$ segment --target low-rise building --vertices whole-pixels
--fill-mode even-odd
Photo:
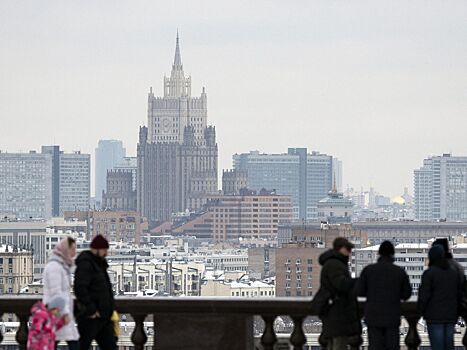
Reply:
[[[33,251],[30,249],[25,249],[24,247],[12,246],[1,244],[0,247],[0,294],[18,294],[22,288],[33,282]]]
[[[275,287],[273,283],[267,283],[258,280],[252,281],[245,277],[235,280],[226,279],[223,273],[212,278],[204,278],[201,287],[201,296],[228,297],[275,297]]]

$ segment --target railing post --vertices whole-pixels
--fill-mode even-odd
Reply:
[[[262,315],[262,317],[265,323],[265,327],[261,339],[261,346],[262,344],[264,350],[273,350],[274,346],[275,342],[276,344],[277,338],[274,329],[274,322],[277,316],[273,315]]]
[[[408,349],[409,350],[417,350],[421,343],[421,339],[418,332],[417,327],[418,321],[420,317],[419,315],[415,314],[408,314],[410,315],[405,315],[405,317],[409,325],[409,329],[407,334],[405,338],[405,344],[407,345]]]
[[[29,312],[25,313],[21,312],[16,313],[16,314],[20,321],[20,324],[17,332],[15,338],[18,344],[20,350],[26,350],[27,348],[28,332],[28,326]]]
[[[135,327],[131,336],[131,339],[135,350],[143,350],[144,346],[147,341],[147,336],[144,329],[144,321],[146,317],[147,314],[143,314],[137,313],[133,314],[133,312],[131,315],[134,320],[135,323]]]
[[[464,335],[462,339],[462,343],[465,349],[467,349],[467,331],[463,333],[465,334]],[[462,318],[465,324],[467,324],[467,316],[466,318]]]
[[[328,338],[327,338],[322,334],[324,333],[321,333],[318,339],[318,341],[320,345],[323,350],[327,349],[329,341],[328,342]]]
[[[293,346],[293,350],[302,350],[306,342],[306,338],[304,333],[303,330],[302,325],[303,319],[306,317],[303,315],[292,315],[289,317],[291,317],[294,323],[294,328],[290,338],[290,341]]]

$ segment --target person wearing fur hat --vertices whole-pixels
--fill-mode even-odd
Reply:
[[[462,295],[462,290],[463,286],[459,278],[458,272],[449,262],[446,258],[444,247],[437,244],[432,246],[428,253],[429,261],[429,268],[423,273],[418,295],[418,306],[421,313],[426,322],[431,346],[432,350],[454,350],[454,331],[455,325],[458,319],[458,308]]]
[[[106,259],[109,247],[108,241],[101,235],[97,235],[93,239],[90,245],[90,249],[82,252],[76,259],[76,267],[74,286],[74,290],[77,301],[78,311],[77,319],[80,336],[80,349],[85,350],[89,349],[94,339],[102,350],[112,350],[116,349],[116,344],[112,320],[111,317],[115,309],[114,295],[107,271],[108,265]]]
[[[362,270],[357,286],[357,292],[359,296],[366,297],[366,301],[364,310],[365,314],[365,321],[368,327],[369,350],[395,350],[400,348],[400,341],[399,328],[401,316],[400,311],[401,300],[406,300],[410,298],[412,290],[408,276],[404,269],[394,264],[395,249],[392,243],[388,241],[384,241],[379,248],[379,257],[377,263],[369,265]]]

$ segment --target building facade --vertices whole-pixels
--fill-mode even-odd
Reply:
[[[315,244],[307,242],[296,242],[286,244],[276,250],[276,296],[297,296],[299,297],[312,296],[318,291],[320,283],[319,277],[321,268],[318,261],[319,257],[325,250],[323,247],[319,248]]]
[[[207,97],[204,87],[200,97],[191,97],[191,78],[184,75],[180,52],[178,34],[177,36],[175,56],[170,78],[164,78],[164,97],[155,97],[151,88],[148,98],[148,127],[140,128],[139,141],[137,149],[138,165],[137,194],[138,210],[151,222],[155,222],[169,219],[173,213],[201,208],[207,202],[207,196],[217,193],[218,189],[217,171],[218,163],[218,153],[215,128],[207,125]]]
[[[278,229],[279,225],[290,223],[292,220],[292,209],[290,197],[277,195],[273,192],[263,190],[258,193],[254,191],[244,191],[245,193],[238,195],[213,197],[206,206],[207,209],[211,214],[213,230],[213,240],[220,241],[236,240],[246,238],[267,238],[277,239]]]
[[[101,202],[102,194],[106,187],[106,181],[107,171],[113,169],[115,165],[120,164],[123,160],[126,154],[126,151],[121,140],[99,140],[97,148],[95,150],[95,197],[97,202]]]
[[[77,152],[71,153],[60,153],[60,205],[59,216],[63,216],[65,211],[80,210],[88,210],[90,201],[90,155]]]
[[[242,189],[246,189],[248,186],[248,177],[246,171],[236,170],[224,170],[222,176],[222,191],[224,195],[238,195]]]
[[[326,222],[330,224],[346,223],[350,223],[352,218],[353,210],[353,205],[351,200],[344,198],[343,193],[339,192],[334,187],[333,190],[329,192],[327,197],[320,200],[317,205],[318,213],[318,220],[321,222]]]
[[[459,221],[467,221],[467,157],[455,157],[450,154],[444,154],[441,156],[436,156],[425,159],[421,168],[414,171],[414,188],[415,216],[417,220],[432,221],[436,220]]]
[[[90,154],[82,154],[79,150],[68,154],[61,151],[59,146],[54,145],[52,146],[42,146],[41,154],[50,155],[52,162],[52,176],[51,185],[52,207],[53,216],[63,216],[65,211],[76,210],[88,210],[90,201]]]
[[[130,244],[140,245],[143,234],[148,230],[147,220],[135,211],[92,211],[90,217],[90,228],[93,236],[100,234],[104,236],[111,242],[126,242]]]
[[[233,164],[234,170],[243,171],[247,173],[249,189],[258,190],[264,188],[276,190],[277,194],[291,196],[292,200],[295,220],[306,221],[318,221],[317,202],[324,198],[333,187],[333,179],[337,180],[337,189],[341,189],[341,174],[342,164],[337,158],[317,152],[308,153],[307,148],[289,148],[287,154],[263,154],[256,151],[233,155]]]
[[[26,287],[33,282],[33,251],[24,247],[12,246],[1,244],[0,247],[0,294],[18,294],[22,288]]]
[[[48,154],[39,154],[34,151],[27,153],[6,153],[0,152],[0,213],[1,217],[13,215],[21,219],[38,218],[48,218],[52,216],[52,201],[53,203],[52,183],[53,169],[52,156]]]
[[[125,170],[110,170],[107,172],[106,187],[106,191],[102,195],[102,209],[120,210],[129,211],[135,211],[137,208],[137,201],[136,190],[133,189],[133,175],[131,171]]]

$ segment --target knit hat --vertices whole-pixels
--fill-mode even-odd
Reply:
[[[346,247],[348,250],[352,250],[354,247],[353,243],[352,243],[347,239],[343,237],[337,237],[333,242],[333,249],[337,251],[341,249],[342,247]]]
[[[393,245],[390,241],[384,241],[380,246],[378,251],[379,255],[388,257],[390,256],[394,256],[395,254],[395,249]]]
[[[439,238],[435,240],[432,245],[438,245],[442,246],[446,254],[447,253],[449,252],[449,243],[447,238]]]
[[[433,245],[432,247],[429,251],[428,255],[430,262],[436,261],[436,260],[444,258],[445,256],[444,248],[440,245],[436,244],[437,245]]]
[[[96,235],[91,242],[90,247],[90,248],[95,249],[107,249],[109,248],[109,244],[107,240],[104,236],[100,235]]]
[[[47,308],[50,309],[58,309],[61,311],[63,311],[66,302],[64,297],[59,295],[56,295],[54,296],[48,300],[47,304]]]

